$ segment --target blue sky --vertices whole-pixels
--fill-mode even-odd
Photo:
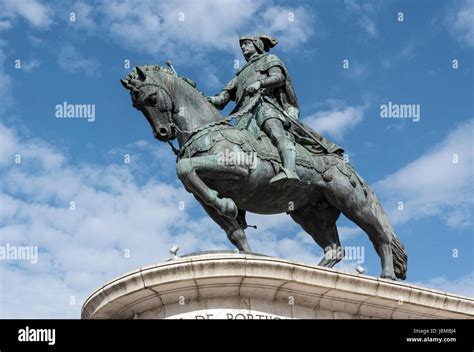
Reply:
[[[375,189],[409,255],[408,282],[474,297],[473,242],[473,89],[474,1],[277,1],[265,0],[232,2],[226,1],[66,1],[59,3],[35,0],[0,0],[0,246],[38,246],[38,261],[0,260],[0,318],[79,317],[81,303],[97,286],[127,271],[169,258],[170,245],[178,243],[182,254],[202,250],[232,248],[224,233],[212,223],[175,177],[174,156],[166,145],[154,140],[145,118],[132,107],[129,96],[118,81],[131,70],[124,65],[161,64],[171,58],[179,74],[193,79],[205,94],[215,95],[235,73],[234,60],[244,61],[238,46],[238,35],[262,32],[276,37],[280,43],[271,51],[285,61],[297,93],[303,119],[321,133],[344,147],[353,166]],[[246,231],[254,252],[317,264],[323,251],[284,214],[273,216],[250,215],[248,221],[260,227]],[[342,216],[338,223],[343,246],[364,246],[364,267],[369,275],[380,275],[380,263],[366,235]],[[95,120],[55,118],[55,106],[63,103],[95,105]],[[420,120],[380,118],[380,106],[387,103],[419,105]],[[357,263],[347,259],[336,268],[353,272]]]

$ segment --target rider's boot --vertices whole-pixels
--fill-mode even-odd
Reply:
[[[270,180],[270,184],[276,185],[286,183],[296,183],[300,180],[296,172],[296,148],[294,143],[287,135],[281,137],[276,144],[278,150],[281,157],[283,166],[280,169],[279,173]]]

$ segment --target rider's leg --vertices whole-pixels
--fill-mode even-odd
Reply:
[[[296,173],[296,148],[294,143],[287,131],[284,128],[282,121],[277,118],[270,118],[265,121],[262,127],[263,131],[270,137],[273,143],[277,148],[282,160],[283,167],[281,168],[279,173],[270,180],[270,183],[284,182],[288,180],[294,181],[298,181],[299,177]]]

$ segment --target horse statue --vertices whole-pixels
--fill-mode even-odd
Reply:
[[[225,231],[230,242],[241,251],[251,252],[244,230],[248,227],[245,218],[245,211],[261,214],[276,214],[285,212],[309,234],[325,253],[318,266],[332,267],[344,257],[344,250],[340,243],[336,224],[341,212],[367,233],[381,261],[381,277],[394,280],[406,278],[407,264],[407,252],[396,235],[377,197],[364,180],[340,154],[319,152],[310,146],[297,143],[296,170],[300,180],[296,183],[274,184],[268,182],[277,174],[281,161],[279,153],[265,134],[235,127],[227,118],[223,118],[217,110],[196,87],[190,79],[178,76],[174,70],[157,65],[147,65],[136,68],[120,83],[130,91],[133,106],[142,112],[150,124],[154,137],[160,141],[170,143],[177,156],[177,175],[187,191],[192,193],[210,217]],[[179,144],[179,149],[174,148],[172,142],[176,138]]]

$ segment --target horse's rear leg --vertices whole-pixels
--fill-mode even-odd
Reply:
[[[231,243],[235,246],[241,251],[247,252],[251,252],[251,250],[246,237],[244,224],[246,224],[245,217],[245,211],[240,210],[236,219],[230,219],[221,215],[213,208],[205,204],[199,197],[195,196],[195,197],[202,206],[209,216],[226,232],[227,236]]]
[[[357,183],[355,188],[350,182],[348,178],[343,174],[339,172],[334,165],[330,171],[333,178],[327,185],[325,192],[326,198],[331,205],[341,210],[344,215],[364,230],[373,244],[375,249],[381,260],[382,270],[381,277],[396,280],[393,263],[392,249],[391,247],[392,233],[390,228],[385,223],[385,215],[377,199],[367,196],[361,186]],[[366,188],[367,195],[370,195],[372,191]]]
[[[238,209],[234,201],[229,198],[220,198],[217,191],[210,189],[199,176],[198,173],[208,174],[216,177],[223,174],[228,175],[234,175],[237,177],[248,177],[249,172],[248,169],[238,166],[230,166],[219,163],[220,157],[217,155],[210,155],[181,159],[177,164],[177,172],[178,176],[188,190],[199,197],[205,204],[216,209],[218,213],[226,217],[235,219],[238,214]]]
[[[314,205],[299,209],[290,213],[290,215],[294,221],[298,223],[306,232],[310,234],[315,241],[324,251],[324,256],[318,265],[325,267],[332,267],[344,258],[344,250],[340,243],[337,229],[336,222],[340,214],[339,210],[333,207],[326,202],[322,201]]]

